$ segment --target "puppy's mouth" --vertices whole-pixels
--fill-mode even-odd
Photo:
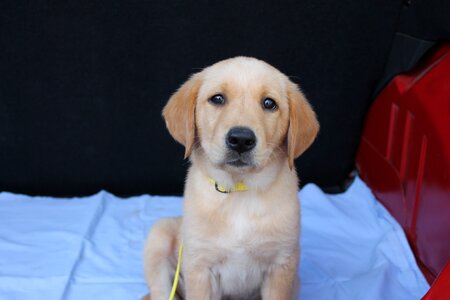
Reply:
[[[239,159],[239,160],[230,161],[225,164],[236,167],[242,167],[249,166],[250,164],[246,162]]]
[[[224,161],[223,160],[223,164],[238,168],[247,167],[251,167],[255,166],[255,164],[253,160],[253,155],[250,153],[242,153],[240,154],[236,152],[232,151],[231,151],[229,152],[228,152]]]

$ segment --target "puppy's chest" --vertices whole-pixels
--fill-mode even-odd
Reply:
[[[238,296],[242,297],[250,294],[260,287],[262,283],[264,274],[266,273],[269,268],[269,262],[260,259],[245,248],[236,248],[233,250],[224,251],[222,257],[212,266],[211,270],[214,275],[221,290],[224,295],[234,296]]]
[[[227,238],[235,243],[240,244],[244,243],[253,236],[254,238],[256,234],[264,235],[264,233],[260,226],[260,222],[253,217],[249,214],[244,211],[238,211],[227,217],[227,225],[223,233]]]
[[[237,296],[244,299],[251,298],[248,293],[254,292],[261,286],[264,276],[276,265],[286,263],[294,248],[298,234],[295,228],[295,222],[286,221],[284,210],[279,207],[275,208],[266,206],[263,199],[253,198],[246,198],[226,203],[212,210],[215,214],[215,218],[211,218],[211,214],[205,212],[205,218],[196,217],[195,227],[187,227],[196,233],[190,236],[198,240],[194,243],[197,253],[203,253],[205,261],[210,263],[209,267],[217,281],[223,294]],[[216,225],[212,228],[212,219]]]
[[[282,234],[283,229],[280,223],[266,215],[258,216],[250,211],[245,209],[237,209],[225,217],[225,222],[219,231],[218,235],[212,238],[215,247],[223,250],[222,255],[226,256],[229,260],[238,262],[242,259],[259,261],[264,260],[271,260],[274,256],[278,255],[279,251],[285,247],[285,241]],[[272,220],[269,224],[268,219]]]
[[[259,227],[260,223],[254,220],[247,215],[242,213],[236,213],[230,220],[227,228],[223,231],[221,236],[216,238],[213,242],[216,248],[221,250],[217,252],[216,262],[212,268],[213,273],[219,278],[221,288],[225,294],[244,294],[260,286],[264,275],[272,265],[278,263],[281,256],[283,247],[277,240]]]

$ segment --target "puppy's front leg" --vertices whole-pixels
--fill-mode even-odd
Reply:
[[[203,299],[220,300],[220,295],[218,289],[217,282],[209,270],[208,266],[200,265],[186,265],[184,269],[186,289],[186,300],[192,300]]]
[[[298,248],[289,258],[287,263],[282,265],[278,265],[267,274],[263,282],[261,293],[263,300],[286,300],[297,299],[298,289],[298,283],[297,270],[299,258],[299,253]]]

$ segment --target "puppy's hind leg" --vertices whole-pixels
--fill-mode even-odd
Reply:
[[[154,224],[148,236],[144,252],[144,269],[146,280],[151,292],[151,300],[165,300],[169,299],[170,294],[178,257],[179,238],[179,231],[181,222],[181,218],[176,218],[172,219],[163,219]]]

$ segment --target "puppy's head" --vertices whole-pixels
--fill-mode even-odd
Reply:
[[[262,168],[274,157],[286,156],[292,169],[294,159],[301,155],[312,143],[317,134],[319,127],[315,114],[298,87],[283,74],[273,67],[262,61],[253,58],[237,57],[219,62],[192,76],[170,99],[163,111],[163,115],[170,133],[179,142],[185,146],[185,158],[193,151],[200,150],[215,167],[231,171],[241,171]]]

